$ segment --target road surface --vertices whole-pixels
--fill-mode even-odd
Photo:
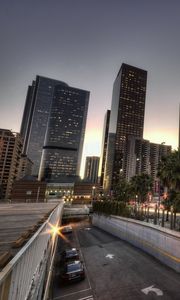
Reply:
[[[81,282],[72,284],[65,286],[60,285],[58,274],[58,267],[55,268],[53,295],[53,300],[90,300],[94,299],[105,300],[134,300],[145,299],[180,300],[180,274],[177,273],[159,262],[147,254],[125,242],[87,223],[87,220],[73,225],[73,234],[69,236],[69,243],[59,240],[58,251],[61,251],[63,247],[71,246],[75,246],[80,249],[81,257],[85,264],[86,272],[86,279]]]

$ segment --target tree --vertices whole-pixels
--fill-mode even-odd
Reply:
[[[138,203],[142,203],[146,201],[148,192],[152,191],[152,187],[153,183],[152,178],[150,175],[143,173],[142,174],[133,176],[131,179],[131,184],[133,192],[136,197],[137,194],[138,198]]]
[[[174,219],[176,219],[176,213],[178,208],[179,211],[179,203],[180,183],[180,149],[179,149],[164,157],[163,157],[159,165],[157,174],[164,186],[169,190],[168,197],[164,202],[165,208],[167,211],[167,221],[168,219],[168,213],[170,210],[171,206],[173,206],[174,214]]]
[[[169,189],[173,189],[176,191],[180,191],[180,149],[171,153],[165,157],[162,158],[158,168],[157,176],[159,177],[163,184],[163,185]]]
[[[119,182],[115,189],[115,195],[116,201],[128,202],[132,196],[133,195],[132,188],[131,184],[124,179],[125,178],[120,178]]]

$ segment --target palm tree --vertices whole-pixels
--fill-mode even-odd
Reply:
[[[172,216],[171,219],[171,229],[175,228],[176,226],[176,216],[177,212],[180,212],[180,192],[178,192],[174,190],[170,190],[169,196],[169,200],[173,207],[174,215],[174,219]]]
[[[175,213],[176,214],[175,210],[177,209],[177,200],[179,196],[177,196],[180,191],[180,149],[179,149],[164,157],[163,157],[159,165],[157,175],[160,179],[164,186],[169,190],[169,194],[168,198],[164,202],[165,208],[167,211],[167,216],[166,220],[168,220],[168,214],[170,210],[170,208],[172,205]],[[173,217],[176,218],[176,215]]]
[[[141,173],[143,174],[133,176],[131,179],[131,183],[132,189],[134,193],[134,195],[137,195],[138,197],[138,203],[142,203],[146,201],[148,192],[152,191],[152,187],[153,183],[152,178],[151,176],[145,173]]]
[[[153,183],[151,176],[150,176],[147,174],[143,173],[139,175],[136,175],[130,179],[132,180],[130,181],[135,198],[137,197],[138,203],[138,213],[137,211],[136,202],[135,206],[135,210],[134,213],[138,215],[138,218],[142,219],[143,217],[143,208],[141,208],[141,213],[139,216],[139,206],[140,202],[141,204],[145,202],[147,200],[147,196],[150,191],[152,191],[152,181]],[[148,207],[148,212],[147,214],[149,214],[149,209]],[[147,217],[147,223],[148,221],[148,215]],[[146,214],[146,212],[144,213]]]
[[[116,187],[115,190],[115,195],[116,201],[128,202],[131,198],[133,194],[132,189],[132,187],[130,183],[128,182],[122,177],[123,178],[120,178],[119,182]]]
[[[175,189],[176,191],[180,191],[180,149],[171,153],[165,157],[162,158],[158,168],[157,176],[160,178],[165,187],[166,187],[169,189]]]

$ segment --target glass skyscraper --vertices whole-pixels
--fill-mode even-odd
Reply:
[[[41,158],[45,137],[49,115],[51,105],[54,91],[54,87],[59,84],[66,86],[68,86],[67,84],[60,81],[48,78],[41,76],[36,76],[36,80],[33,81],[31,86],[28,87],[28,89],[24,111],[22,121],[20,133],[23,138],[24,142],[23,147],[23,154],[27,155],[27,156],[33,163],[32,174],[37,176],[38,175]]]
[[[60,84],[55,86],[54,91],[47,129],[44,147],[43,150],[39,175],[39,180],[45,180],[49,182],[74,182],[79,175],[83,144],[89,99],[89,92],[87,91],[67,86],[68,85]]]
[[[145,108],[146,89],[147,77],[147,71],[128,65],[123,63],[117,76],[114,83],[113,90],[111,110],[109,130],[107,152],[105,170],[104,183],[104,187],[106,191],[112,190],[118,182],[120,177],[123,173],[124,159],[124,155],[126,140],[129,135],[141,138],[143,137],[144,118]]]
[[[82,150],[86,120],[89,97],[89,92],[70,87],[65,83],[61,81],[41,76],[37,76],[28,89],[20,133],[24,140],[23,149],[23,154],[27,155],[29,159],[33,162],[32,174],[38,176],[41,160],[42,152],[44,157],[49,155],[51,161],[52,157],[46,147],[52,147],[48,150],[54,151],[56,156],[55,148],[59,142],[60,147],[64,147],[65,155],[61,152],[60,158],[67,167],[71,165],[70,168],[74,168],[75,173],[79,174],[80,162]],[[67,149],[71,148],[72,154],[70,158]],[[47,166],[46,171],[50,177]],[[72,122],[68,119],[72,117]],[[74,156],[79,158],[75,158],[72,160]],[[41,169],[41,175],[42,173],[42,167]]]

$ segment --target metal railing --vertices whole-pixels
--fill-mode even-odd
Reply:
[[[50,223],[54,225],[61,222],[63,210],[63,205],[61,202],[54,210],[46,221],[26,244],[17,254],[6,266],[0,273],[0,300],[41,300],[44,288],[44,281],[47,275],[48,265],[51,263],[49,258],[53,251],[54,243],[52,239],[52,235],[50,232],[50,227],[48,223]]]

